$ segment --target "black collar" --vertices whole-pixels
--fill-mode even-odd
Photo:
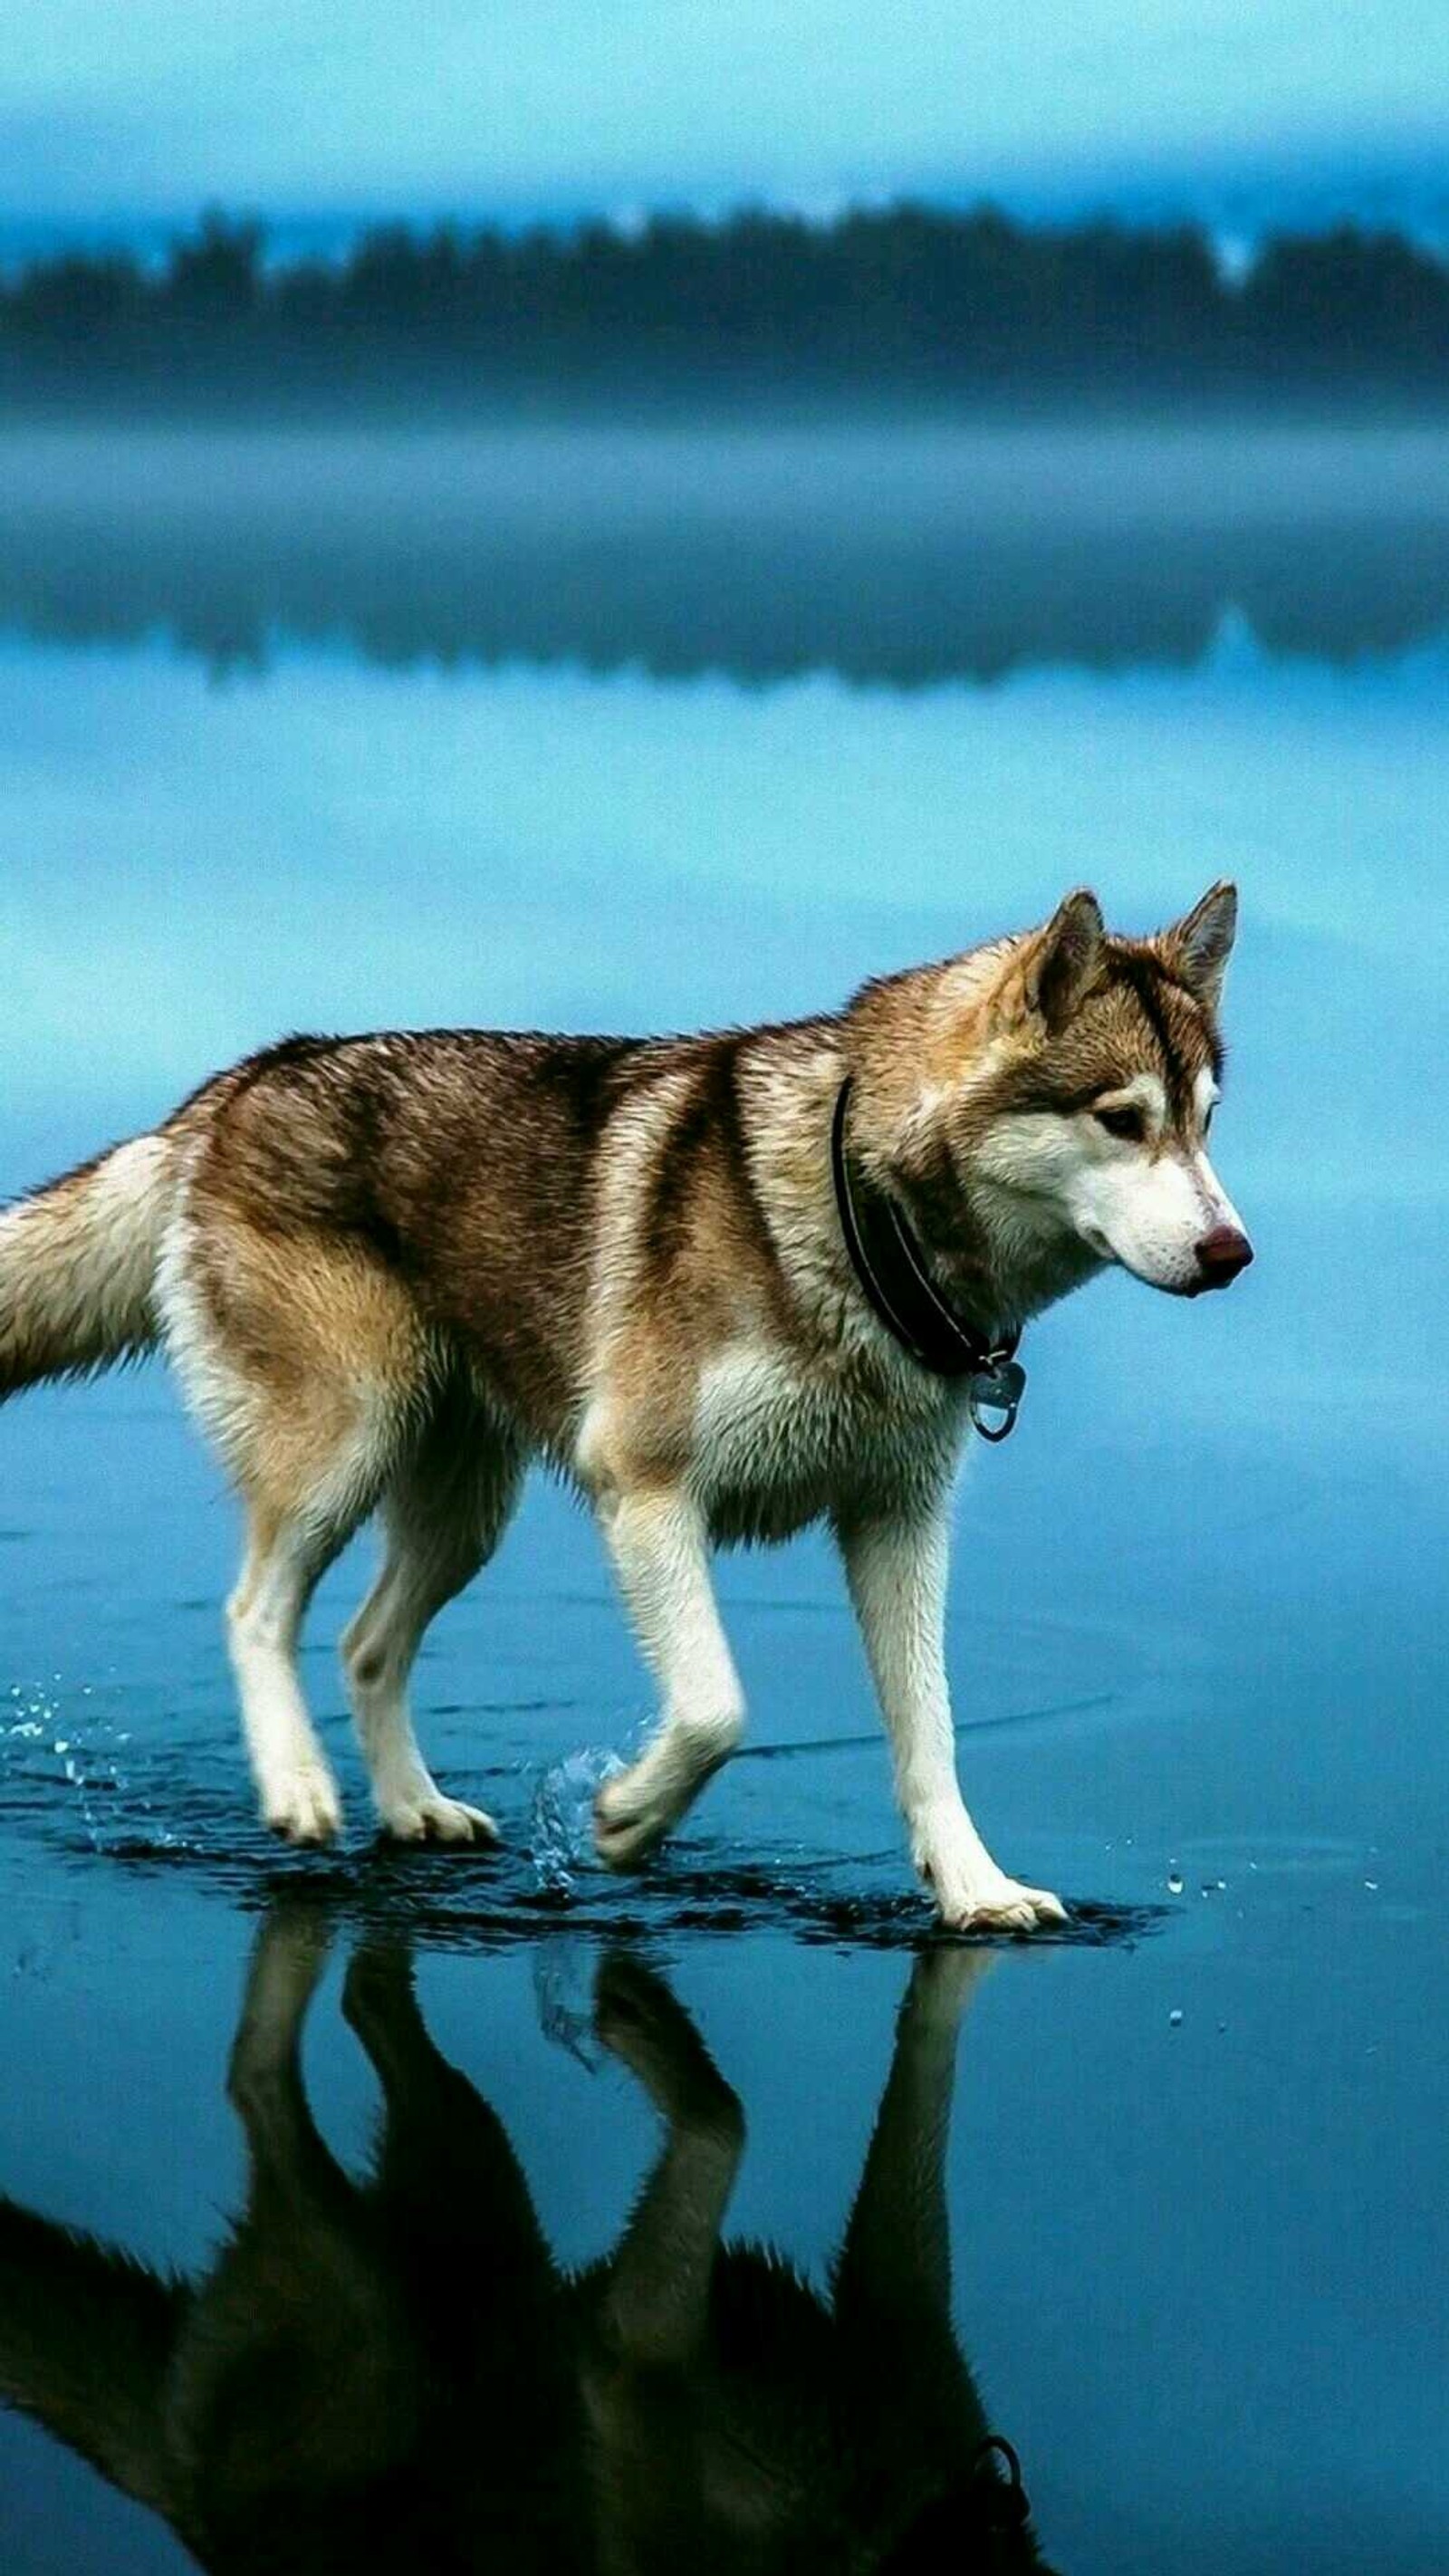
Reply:
[[[892,1336],[923,1369],[946,1379],[969,1377],[971,1413],[978,1429],[989,1439],[1003,1439],[1013,1426],[1026,1377],[1014,1358],[1019,1331],[993,1341],[950,1305],[930,1276],[919,1240],[893,1196],[875,1187],[849,1158],[845,1129],[853,1079],[847,1075],[837,1094],[831,1132],[832,1175],[842,1234],[853,1267],[868,1302]],[[978,1407],[1005,1414],[1000,1425],[987,1425]]]

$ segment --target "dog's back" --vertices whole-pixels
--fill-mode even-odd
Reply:
[[[207,1083],[154,1137],[135,1140],[0,1215],[0,1397],[35,1378],[82,1372],[164,1341],[192,1406],[229,1467],[247,1516],[246,1557],[226,1614],[228,1641],[264,1822],[292,1842],[326,1842],[343,1823],[339,1788],[306,1706],[296,1656],[316,1585],[362,1523],[377,1514],[388,1537],[383,1571],[342,1640],[347,1687],[381,1826],[400,1841],[488,1842],[493,1820],[433,1780],[407,1709],[407,1680],[426,1626],[497,1549],[532,1458],[542,1453],[588,1497],[664,1704],[657,1734],[596,1796],[595,1849],[612,1869],[641,1865],[739,1742],[744,1699],[710,1584],[710,1548],[828,1525],[839,1546],[892,1745],[913,1862],[948,1924],[1023,1932],[1063,1921],[1060,1896],[1009,1877],[991,1857],[959,1793],[942,1634],[950,1488],[969,1429],[1004,1438],[1025,1386],[1015,1347],[1028,1320],[1114,1259],[1174,1295],[1228,1285],[1253,1255],[1205,1152],[1222,1057],[1216,1017],[1237,899],[1222,885],[1148,941],[1109,935],[1094,895],[1078,889],[1043,927],[868,984],[835,1016],[685,1039],[559,1038],[460,1031],[287,1041]]]

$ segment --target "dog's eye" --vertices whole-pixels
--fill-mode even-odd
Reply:
[[[1099,1124],[1113,1137],[1132,1143],[1142,1143],[1146,1136],[1146,1122],[1144,1113],[1139,1107],[1125,1106],[1098,1110],[1094,1114]]]

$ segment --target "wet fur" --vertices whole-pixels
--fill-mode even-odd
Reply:
[[[590,1499],[664,1702],[656,1741],[599,1802],[599,1850],[620,1867],[643,1859],[738,1740],[744,1707],[709,1585],[707,1551],[718,1542],[777,1541],[820,1519],[836,1533],[884,1709],[914,1858],[950,1922],[1014,1929],[1061,1917],[1056,1898],[1008,1880],[986,1852],[959,1797],[942,1655],[946,1504],[968,1425],[960,1386],[925,1374],[883,1331],[851,1271],[834,1206],[827,1139],[841,1080],[852,1077],[851,1150],[865,1179],[902,1202],[947,1294],[988,1331],[1015,1329],[1112,1258],[1114,1225],[1143,1274],[1172,1287],[1217,1191],[1199,1132],[1222,1060],[1215,1011],[1232,926],[1232,889],[1220,888],[1153,942],[1108,938],[1092,896],[1071,896],[1045,928],[867,985],[838,1015],[690,1039],[568,1038],[461,1030],[285,1042],[204,1085],[167,1124],[0,1215],[0,1392],[163,1344],[247,1506],[248,1554],[227,1614],[231,1650],[264,1817],[293,1840],[324,1840],[341,1823],[337,1791],[300,1696],[294,1653],[314,1584],[362,1520],[379,1512],[388,1538],[383,1572],[343,1642],[349,1689],[382,1823],[403,1838],[486,1840],[491,1821],[437,1789],[405,1709],[406,1676],[426,1623],[494,1551],[530,1458],[542,1455]],[[1153,1105],[1152,1145],[1131,1166],[1091,1142],[1090,1103],[1134,1084]]]

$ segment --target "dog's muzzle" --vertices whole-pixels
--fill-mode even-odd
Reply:
[[[1218,1225],[1199,1241],[1195,1248],[1199,1271],[1198,1290],[1213,1290],[1227,1287],[1253,1260],[1253,1249],[1246,1235],[1239,1228],[1229,1225]]]

